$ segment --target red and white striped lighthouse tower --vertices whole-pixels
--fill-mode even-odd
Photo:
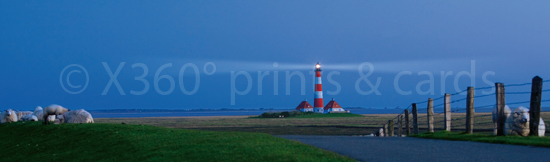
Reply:
[[[317,113],[324,113],[324,112],[323,105],[324,107],[323,98],[322,88],[321,75],[321,67],[319,63],[318,62],[315,66],[315,83],[314,102],[314,111]]]

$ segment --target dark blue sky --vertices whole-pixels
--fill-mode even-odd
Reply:
[[[317,61],[323,65],[323,76],[325,103],[333,97],[344,107],[360,106],[365,107],[406,107],[411,103],[441,96],[443,92],[456,93],[454,79],[462,70],[471,73],[472,60],[475,60],[475,87],[487,87],[498,81],[506,84],[530,82],[535,75],[550,80],[550,20],[550,1],[514,1],[482,2],[474,1],[257,1],[0,1],[0,38],[1,68],[0,97],[5,108],[28,109],[55,103],[72,108],[293,108],[304,99],[313,100],[313,79],[310,72]],[[70,68],[61,74],[62,70],[70,64],[82,65],[88,73],[88,86],[81,93],[71,94],[63,89],[62,84],[73,91],[64,79]],[[179,84],[180,67],[188,63],[196,65],[200,75],[199,88],[194,94],[183,94]],[[373,63],[374,71],[367,79],[374,84],[380,77],[379,94],[364,95],[357,91],[356,83],[359,78],[358,67],[363,62]],[[249,73],[252,80],[249,93],[235,96],[235,105],[231,104],[231,71]],[[114,73],[121,62],[125,62],[117,78],[124,95],[119,92],[114,84],[102,95],[111,77],[102,62]],[[301,96],[299,76],[293,76],[288,83],[291,87],[288,96],[286,90],[286,72],[304,73],[305,94]],[[186,68],[182,81],[187,91],[191,91],[195,83],[194,70]],[[84,73],[72,73],[70,80],[71,85],[82,88],[86,82]],[[238,75],[234,81],[237,91],[245,91],[249,83],[244,75]],[[147,66],[148,73],[144,78],[150,87],[142,96],[130,93],[141,91],[147,86],[139,78],[144,72],[142,66]],[[398,87],[403,91],[411,91],[410,95],[399,94],[394,83],[396,76],[403,71],[411,71],[398,79]],[[458,90],[471,85],[468,75],[457,79]],[[207,61],[216,65],[216,72],[209,76],[202,69]],[[262,81],[262,95],[258,94],[258,71],[269,71]],[[511,95],[506,99],[510,102],[530,100],[528,95]],[[476,100],[476,105],[494,104],[494,97]],[[274,71],[278,72],[278,94],[274,95]],[[530,91],[530,86],[506,89],[510,91]],[[359,87],[364,91],[371,90],[367,83],[360,80]],[[442,82],[441,71],[451,74]],[[430,78],[428,74],[433,74],[433,82],[423,83]],[[155,73],[160,70],[158,78],[165,77],[155,82]],[[174,87],[170,82],[166,78],[174,78]],[[332,83],[326,78],[332,72]],[[542,99],[548,99],[549,94],[544,93]],[[171,62],[171,67],[159,68]],[[453,107],[462,106],[466,103],[457,103]],[[162,95],[172,87],[173,92]],[[475,95],[483,95],[480,90]],[[454,99],[466,97],[458,95]],[[156,91],[155,83],[160,91]]]

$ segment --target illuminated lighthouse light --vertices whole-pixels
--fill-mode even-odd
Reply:
[[[324,113],[324,110],[323,105],[324,107],[323,100],[322,86],[321,77],[321,70],[320,68],[321,66],[318,62],[315,66],[315,83],[314,102],[314,111],[317,113]]]

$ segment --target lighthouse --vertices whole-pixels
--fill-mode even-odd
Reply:
[[[315,82],[314,101],[314,109],[315,113],[324,113],[324,110],[323,105],[324,107],[323,100],[322,86],[321,77],[321,66],[318,62],[315,66]]]

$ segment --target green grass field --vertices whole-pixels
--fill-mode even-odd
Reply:
[[[411,137],[415,137],[433,139],[453,140],[458,141],[464,141],[483,142],[488,143],[507,144],[520,145],[533,146],[546,147],[550,147],[550,137],[536,137],[528,136],[530,137],[512,136],[497,136],[481,134],[471,134],[452,132],[442,131],[438,131],[434,133],[428,133],[428,132],[416,135],[411,135]]]
[[[210,117],[162,117],[140,118],[100,118],[94,119],[96,123],[120,123],[149,125],[172,128],[192,129],[214,131],[229,131],[252,132],[268,133],[274,135],[367,135],[373,133],[382,124],[381,121],[386,121],[394,117],[394,113],[389,115],[385,114],[364,116],[355,114],[322,114],[325,115],[349,115],[357,117],[342,117],[302,118],[295,117],[281,118],[251,118],[248,116],[232,116]]]
[[[165,128],[153,126],[120,124],[76,124],[42,125],[38,122],[0,124],[0,137],[1,141],[0,154],[2,161],[355,161],[343,156],[294,141],[276,137],[262,133],[232,132],[219,132],[179,129]]]
[[[338,114],[314,114],[306,116],[279,118],[255,118],[248,116],[228,116],[206,117],[161,117],[139,118],[100,118],[94,119],[96,123],[121,123],[150,125],[164,127],[172,128],[193,129],[215,131],[226,131],[257,132],[266,133],[274,135],[368,135],[375,132],[389,120],[395,118],[398,114],[370,114],[366,115],[350,114]],[[491,113],[476,113],[474,123],[474,133],[493,134]],[[452,132],[461,132],[465,131],[465,113],[452,113]],[[424,132],[428,130],[427,119],[426,114],[418,114],[418,121],[420,132]],[[434,126],[436,130],[444,130],[444,115],[440,114],[434,116],[435,122]],[[548,128],[550,125],[550,112],[545,112],[540,114],[545,120]],[[547,136],[550,136],[550,131],[547,129]],[[395,132],[398,132],[397,127],[397,123]]]

